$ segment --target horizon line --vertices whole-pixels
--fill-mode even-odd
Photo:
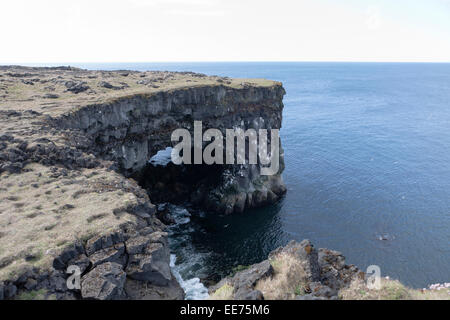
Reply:
[[[11,66],[44,65],[49,64],[53,65],[70,66],[70,64],[144,64],[146,63],[151,64],[153,63],[158,64],[167,63],[165,64],[188,63],[381,63],[399,63],[436,64],[444,64],[450,63],[450,61],[416,61],[412,60],[396,61],[384,61],[362,60],[345,61],[339,60],[221,60],[207,61],[209,60],[201,61],[196,60],[174,61],[160,61],[156,60],[154,61],[71,61],[59,62],[61,61],[51,62],[0,62],[0,66],[6,66],[11,65]]]

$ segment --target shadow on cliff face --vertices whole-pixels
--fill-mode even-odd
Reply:
[[[216,190],[224,185],[229,174],[233,167],[228,165],[176,165],[170,161],[171,147],[158,152],[155,156],[150,159],[146,167],[142,170],[138,180],[140,185],[145,188],[152,202],[158,205],[157,214],[158,218],[169,227],[169,241],[171,250],[176,256],[176,267],[183,279],[199,278],[201,282],[209,285],[214,283],[230,273],[233,268],[254,263],[264,259],[271,250],[287,241],[281,236],[281,223],[277,216],[280,204],[278,201],[258,209],[252,208],[247,209],[244,214],[230,215],[220,210],[214,197],[222,195]],[[231,188],[230,193],[240,192]]]
[[[225,167],[221,165],[192,164],[190,165],[175,165],[171,160],[171,149],[170,147],[160,151],[151,158],[147,166],[142,170],[139,180],[139,184],[146,189],[152,202],[156,204],[168,202],[175,204],[183,204],[188,203],[197,206],[201,206],[205,205],[205,198],[210,191],[222,183],[222,177]]]
[[[152,202],[157,203],[170,202],[175,204],[179,204],[189,202],[195,205],[201,203],[202,197],[208,189],[219,184],[221,176],[224,167],[217,165],[176,165],[171,162],[166,165],[159,165],[150,164],[145,168],[140,181],[140,185],[146,189]]]
[[[171,160],[171,154],[172,148],[168,147],[160,151],[150,159],[145,167],[135,177],[143,188],[147,190],[153,204],[168,202],[175,204],[188,204],[201,209],[226,215],[234,213],[241,213],[248,210],[273,204],[280,200],[286,191],[281,175],[284,168],[284,163],[282,155],[280,155],[280,173],[270,176],[261,176],[259,164],[236,164],[232,165],[226,164],[194,164],[194,158],[190,164],[175,165]],[[191,155],[195,155],[192,150]]]

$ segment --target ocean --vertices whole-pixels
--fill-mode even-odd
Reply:
[[[310,239],[317,247],[324,247],[340,251],[345,255],[349,264],[354,264],[364,270],[370,265],[379,265],[382,275],[398,279],[407,285],[418,288],[450,280],[450,64],[378,63],[254,63],[241,62],[237,63],[144,63],[110,64],[70,64],[90,69],[115,69],[193,71],[214,75],[251,78],[266,78],[281,81],[286,89],[281,136],[286,168],[283,175],[288,191],[281,201],[269,207],[249,211],[244,214],[222,217],[202,212],[189,212],[186,208],[173,206],[177,224],[170,229],[174,268],[192,290],[188,298],[198,298],[206,295],[198,278],[205,282],[228,274],[235,266],[251,264],[265,259],[270,251],[292,240]]]

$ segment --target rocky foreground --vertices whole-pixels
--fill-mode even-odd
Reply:
[[[398,281],[386,277],[380,278],[380,288],[372,288],[367,285],[367,275],[355,266],[346,264],[344,256],[339,252],[327,249],[316,249],[309,240],[305,240],[300,243],[292,241],[284,247],[279,248],[270,253],[268,259],[251,266],[241,267],[242,270],[231,276],[223,279],[217,284],[209,289],[211,299],[240,300],[366,300],[450,300],[450,283],[440,285],[435,284],[426,289],[418,290],[407,288]]]
[[[185,296],[169,267],[170,254],[164,224],[157,218],[155,205],[151,201],[152,185],[145,190],[141,183],[150,157],[171,144],[171,132],[178,128],[191,128],[195,119],[203,121],[204,128],[268,129],[281,127],[283,89],[280,83],[261,79],[234,79],[184,72],[89,71],[70,67],[36,68],[13,66],[0,66],[0,299],[181,299]],[[279,173],[273,176],[260,176],[258,164],[216,167],[217,181],[212,185],[198,180],[196,203],[218,213],[227,214],[274,202],[286,191],[281,178],[282,166]],[[67,268],[75,265],[80,272],[80,288],[67,288]],[[163,190],[174,186],[159,183],[157,187]]]

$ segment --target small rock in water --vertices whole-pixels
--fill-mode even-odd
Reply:
[[[166,225],[171,225],[176,223],[175,219],[174,219],[170,213],[170,210],[167,204],[160,204],[158,207],[156,215],[158,219]]]
[[[381,234],[383,235],[379,235],[377,236],[378,240],[382,241],[386,241],[394,239],[394,237],[393,237],[388,234]]]

